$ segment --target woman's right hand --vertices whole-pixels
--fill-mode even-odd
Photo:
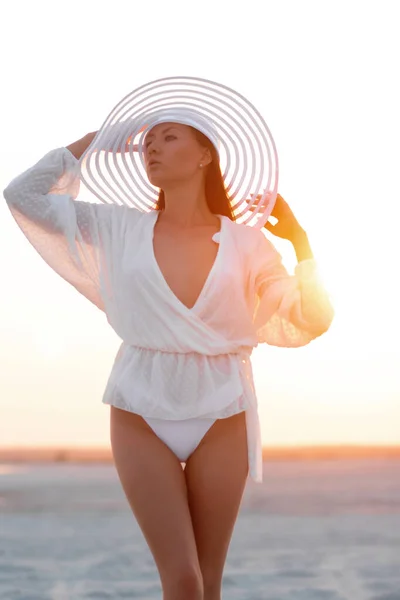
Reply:
[[[138,152],[139,148],[139,144],[132,144],[133,137],[135,137],[144,131],[147,125],[142,126],[139,130],[133,133],[130,133],[126,123],[122,122],[110,126],[110,131],[108,136],[114,141],[110,148],[105,148],[102,143],[100,150],[121,153],[128,153],[132,150],[134,152]],[[118,138],[120,138],[121,127],[123,127],[124,134],[128,136],[125,140],[119,147],[115,148],[115,138],[118,134]],[[116,131],[114,135],[112,131],[115,126]]]
[[[67,149],[79,160],[83,154],[92,142],[97,135],[98,131],[94,131],[85,135],[84,137],[77,141],[67,146]],[[117,148],[116,152],[119,153],[124,152],[128,153],[130,150],[131,136],[129,136],[126,141],[124,146]],[[134,144],[132,148],[134,152],[138,152],[138,145]],[[143,131],[144,127],[141,128],[139,132]],[[100,148],[100,150],[105,150],[104,148]],[[114,149],[111,147],[110,151]]]

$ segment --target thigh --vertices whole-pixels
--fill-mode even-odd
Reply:
[[[226,419],[217,420],[187,462],[185,471],[188,493],[189,504],[196,541],[199,561],[202,572],[205,589],[209,586],[217,585],[221,579],[230,542],[245,487],[248,471],[247,439],[245,413],[243,412]]]
[[[132,510],[151,551],[163,582],[193,573],[200,574],[196,546],[188,504],[187,491],[184,473],[180,462],[170,449],[159,439],[140,416],[111,406],[111,442],[115,465],[123,488]]]

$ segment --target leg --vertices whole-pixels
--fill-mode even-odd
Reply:
[[[180,462],[170,449],[159,439],[140,416],[111,406],[111,443],[115,464],[121,483],[130,505],[154,558],[159,572],[164,594],[164,600],[203,600],[202,577],[197,555],[196,545],[187,498],[187,491],[184,474]]]
[[[196,541],[199,562],[203,578],[204,600],[220,600],[223,571],[230,542],[245,486],[248,472],[247,439],[245,413],[243,412],[229,418],[217,420],[186,463],[185,475],[187,484],[189,504]]]

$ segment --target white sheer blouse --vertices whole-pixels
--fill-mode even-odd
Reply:
[[[190,309],[180,302],[168,286],[156,262],[153,250],[153,233],[158,211],[142,212],[130,207],[78,201],[80,164],[66,148],[59,148],[48,153],[35,165],[14,179],[3,192],[9,207],[21,230],[47,263],[67,281],[105,313],[108,321],[122,341],[102,401],[146,417],[178,420],[199,417],[224,418],[246,410],[250,476],[256,481],[262,481],[262,449],[257,404],[250,359],[251,351],[261,342],[284,347],[301,347],[327,331],[333,317],[333,310],[327,293],[319,280],[315,261],[309,260],[298,264],[294,275],[289,275],[282,264],[280,255],[261,231],[231,221],[228,217],[220,216],[221,230],[213,238],[219,245],[217,257],[195,305]]]

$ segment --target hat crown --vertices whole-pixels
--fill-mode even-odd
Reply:
[[[190,126],[196,129],[205,135],[213,144],[217,152],[219,151],[219,139],[217,129],[215,125],[210,118],[206,118],[202,115],[192,109],[177,106],[171,108],[158,110],[148,115],[147,124],[142,134],[145,135],[156,125],[168,122],[181,124]]]

